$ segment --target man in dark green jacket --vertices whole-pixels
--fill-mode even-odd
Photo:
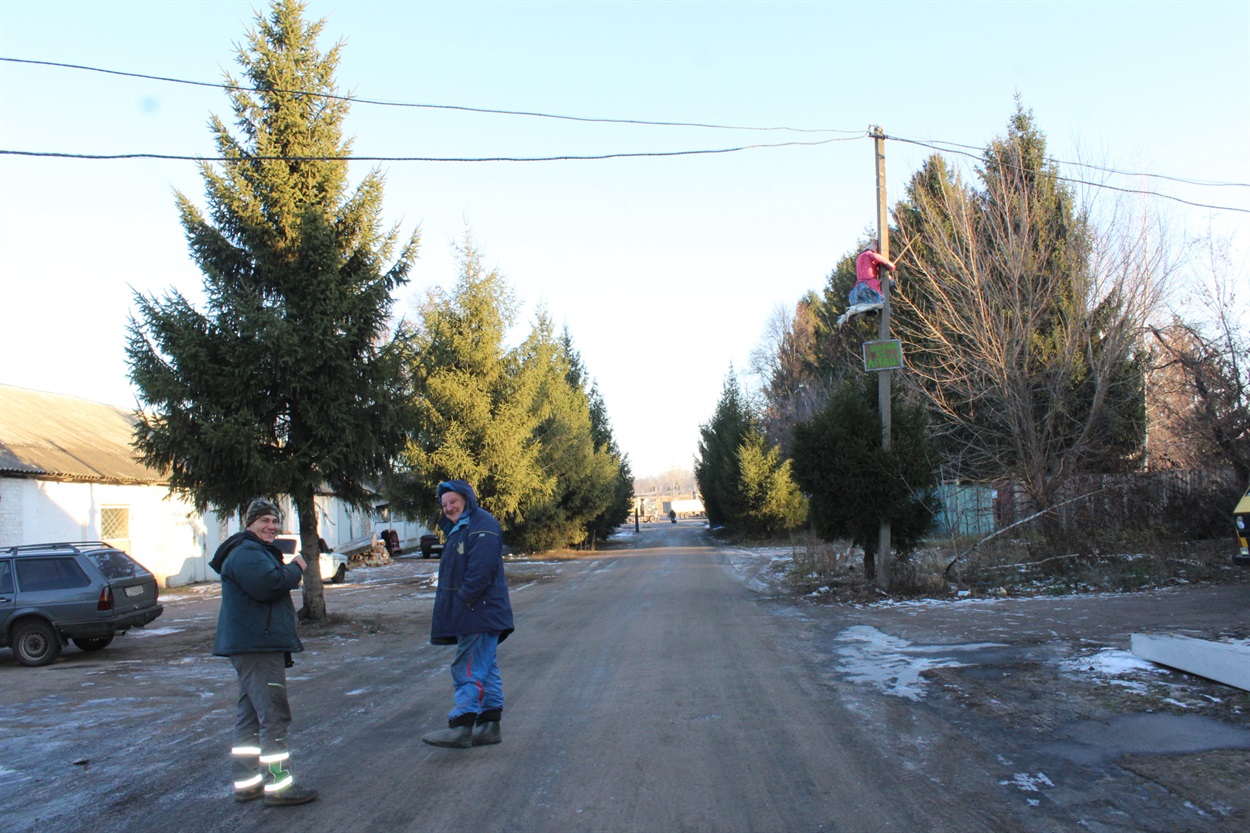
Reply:
[[[282,552],[272,543],[280,530],[281,511],[270,501],[261,497],[250,503],[244,520],[245,530],[223,541],[209,565],[221,575],[222,597],[213,654],[229,657],[238,677],[238,700],[232,754],[235,800],[242,802],[262,797],[269,806],[299,805],[316,799],[317,791],[297,786],[287,767],[287,737],[291,716],[286,687],[285,669],[289,655],[303,650],[296,631],[296,615],[290,592],[300,585],[306,564],[298,554],[289,565],[283,562]]]

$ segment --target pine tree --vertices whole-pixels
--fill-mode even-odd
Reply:
[[[588,524],[609,505],[618,464],[604,450],[596,447],[592,429],[589,399],[584,388],[584,369],[566,330],[557,341],[545,310],[540,310],[531,334],[522,347],[522,373],[533,377],[533,410],[537,421],[535,432],[540,468],[553,481],[550,491],[532,494],[522,506],[519,520],[512,528],[513,543],[528,551],[536,552],[584,543]]]
[[[738,450],[741,491],[744,507],[733,527],[747,533],[770,535],[800,527],[807,521],[807,503],[792,477],[792,461],[781,457],[780,448],[769,446],[762,432],[757,430],[748,436]]]
[[[485,268],[481,252],[468,234],[459,250],[460,274],[451,294],[433,289],[418,311],[419,323],[408,335],[410,371],[417,403],[418,425],[401,456],[402,470],[387,488],[396,506],[432,519],[437,516],[436,487],[442,481],[459,478],[473,483],[481,504],[508,530],[522,519],[524,507],[554,490],[554,478],[543,471],[537,434],[539,420],[533,406],[537,392],[537,376],[523,371],[521,351],[506,346],[507,335],[515,322],[517,307],[511,288],[497,270]]]
[[[700,437],[695,465],[695,474],[709,522],[713,525],[729,526],[742,516],[745,506],[745,498],[742,492],[739,449],[753,431],[755,421],[731,366],[726,377],[721,396],[711,420],[700,428]]]
[[[349,194],[347,180],[350,145],[341,128],[350,107],[333,82],[341,46],[320,53],[316,44],[324,22],[305,23],[300,2],[277,0],[237,54],[244,79],[227,78],[237,134],[216,116],[209,123],[223,163],[200,165],[207,192],[207,216],[184,194],[175,195],[191,253],[204,276],[204,311],[174,289],[161,298],[137,294],[127,350],[132,377],[144,407],[136,433],[135,446],[145,463],[168,470],[172,489],[188,494],[199,508],[242,509],[254,496],[290,495],[298,512],[303,554],[316,565],[318,532],[314,496],[326,485],[342,499],[363,509],[371,500],[365,484],[377,480],[401,446],[412,420],[399,353],[386,336],[394,289],[405,282],[419,242],[415,233],[389,268],[398,233],[381,229],[382,176],[373,170]],[[326,612],[317,569],[306,572],[303,615],[324,621]]]
[[[814,419],[795,427],[793,477],[808,496],[813,530],[824,539],[848,538],[863,549],[865,576],[870,579],[874,576],[879,527],[883,521],[890,521],[893,546],[902,554],[915,546],[930,529],[938,507],[931,489],[935,484],[936,457],[931,447],[923,407],[902,401],[896,390],[892,407],[892,448],[888,453],[881,448],[881,421],[876,409],[875,379],[865,377],[842,384],[824,409]]]
[[[631,467],[627,456],[621,452],[614,436],[605,404],[597,387],[592,383],[589,393],[589,403],[592,435],[596,450],[605,454],[617,464],[608,503],[599,514],[592,518],[586,526],[586,541],[592,549],[599,539],[607,538],[618,527],[630,518],[634,494],[634,485]]]

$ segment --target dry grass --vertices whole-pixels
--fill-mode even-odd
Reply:
[[[974,540],[942,539],[902,558],[897,557],[892,567],[892,597],[943,597],[957,594],[978,596],[1053,595],[1086,592],[1120,592],[1184,584],[1217,583],[1250,579],[1250,571],[1232,566],[1233,544],[1229,541],[1106,541],[1083,552],[1048,554],[1037,541],[1020,538],[995,540],[974,547]],[[786,579],[797,594],[850,600],[881,597],[873,581],[865,577],[862,551],[846,542],[823,542],[810,535],[796,541],[794,559]]]

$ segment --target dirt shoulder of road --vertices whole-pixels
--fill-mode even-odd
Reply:
[[[1182,817],[1135,818],[1127,830],[1250,830],[1250,692],[1138,659],[1130,651],[1132,633],[1170,633],[1206,640],[1250,643],[1250,570],[1229,571],[1227,581],[1123,593],[1013,595],[1009,592],[966,593],[942,599],[888,598],[864,581],[820,584],[795,579],[785,548],[755,548],[757,566],[748,572],[756,590],[789,600],[811,622],[816,641],[829,646],[831,673],[846,678],[850,664],[847,634],[875,633],[902,646],[881,664],[906,663],[918,656],[931,665],[917,671],[925,707],[964,727],[974,742],[1020,764],[1020,789],[1074,804],[1102,802],[1114,806],[1122,794],[1154,789],[1169,794]],[[1040,773],[1043,762],[1051,773],[1065,767],[1081,769],[1098,790],[1063,790]]]

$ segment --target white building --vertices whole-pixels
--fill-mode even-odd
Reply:
[[[136,460],[131,445],[136,419],[125,409],[77,398],[0,385],[0,546],[61,541],[106,541],[128,552],[169,586],[214,578],[207,565],[204,521],[189,503],[170,495],[163,476]]]
[[[169,587],[219,578],[207,565],[220,542],[241,528],[239,517],[216,512],[198,513],[189,502],[170,493],[165,476],[137,461],[131,444],[137,420],[131,411],[74,397],[0,385],[0,547],[59,541],[105,541],[124,550],[156,575],[158,582]],[[398,530],[402,547],[414,548],[425,527],[415,522],[392,522],[385,509],[378,513],[356,511],[329,494],[316,497],[319,533],[331,549],[388,528]],[[298,532],[298,521],[286,500],[285,530]]]

